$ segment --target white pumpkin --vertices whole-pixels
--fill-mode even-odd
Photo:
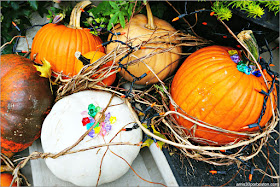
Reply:
[[[106,107],[111,97],[111,94],[103,91],[82,91],[77,93],[67,96],[57,102],[53,107],[43,124],[41,136],[42,145],[44,152],[57,153],[70,146],[76,142],[87,130],[86,126],[83,126],[82,120],[90,104],[104,108]],[[107,148],[108,147],[102,147],[72,154],[62,156],[55,159],[49,158],[45,159],[47,165],[54,175],[63,180],[68,181],[76,185],[83,186],[96,186],[100,169],[101,160]],[[116,180],[122,176],[128,171],[129,167],[122,159],[111,153],[111,151],[122,157],[130,164],[131,164],[138,154],[140,150],[140,146],[124,145],[115,145],[110,147],[105,156],[102,164],[101,175],[98,185]],[[105,114],[109,112],[116,120],[111,126],[111,130],[106,135],[102,136],[101,134],[97,135],[93,138],[87,135],[81,143],[71,150],[77,150],[90,147],[90,146],[99,145],[110,142],[113,137],[123,128],[127,128],[132,127],[134,123],[134,119],[129,109],[122,99],[115,97],[112,100],[111,105],[115,105],[108,108]],[[126,142],[138,144],[142,139],[142,132],[140,128],[129,131],[121,131],[111,142]]]

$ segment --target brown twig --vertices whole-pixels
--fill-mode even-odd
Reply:
[[[10,45],[14,40],[14,39],[19,38],[25,38],[27,37],[25,36],[15,36],[10,40],[12,41],[6,42],[6,43],[2,45],[0,49],[2,50],[6,45]],[[26,40],[28,45],[28,42],[26,38]]]

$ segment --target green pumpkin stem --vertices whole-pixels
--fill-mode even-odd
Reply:
[[[252,54],[254,57],[256,61],[258,61],[259,55],[259,51],[256,39],[255,38],[252,31],[250,30],[243,30],[245,31],[241,31],[237,36],[240,41],[245,45]],[[249,59],[249,60],[254,61],[252,57],[247,53],[247,55]]]

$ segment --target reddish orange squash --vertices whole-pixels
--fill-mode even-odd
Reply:
[[[1,187],[6,187],[10,186],[11,183],[13,179],[13,175],[12,175],[8,173],[1,173]],[[13,186],[17,186],[17,183],[15,182],[11,185]]]
[[[48,79],[40,77],[40,74],[33,65],[33,61],[18,55],[9,54],[9,55],[1,55],[1,70],[0,74],[1,82],[1,110],[0,114],[1,118],[1,153],[9,155],[16,152],[22,151],[32,144],[40,135],[41,127],[46,112],[51,108],[53,101],[53,97],[49,86],[50,86]]]
[[[264,96],[254,89],[267,91],[263,78],[252,75],[247,75],[237,70],[237,65],[231,59],[227,48],[219,46],[209,46],[201,49],[195,52],[187,58],[177,72],[173,80],[171,88],[171,94],[175,102],[189,115],[193,117],[215,126],[232,131],[242,131],[242,128],[250,124],[256,123],[260,115],[263,104]],[[197,126],[194,137],[201,139],[201,142],[212,145],[221,145],[241,140],[247,137],[226,133],[222,133]],[[270,98],[267,103],[267,109],[260,123],[262,127],[268,122],[272,115],[272,109]],[[175,117],[178,123],[186,128],[186,133],[193,133],[193,123],[186,120],[181,117]],[[276,88],[271,94],[273,101],[273,106],[276,107]],[[258,127],[247,130],[250,131],[257,131]],[[174,106],[170,105],[171,110],[174,110]],[[266,79],[271,80],[268,74]],[[180,109],[177,110],[183,114]]]
[[[84,8],[92,2],[89,1],[82,1],[76,5],[72,12],[69,25],[67,26],[62,25],[58,24],[54,24],[50,23],[41,28],[36,34],[32,44],[31,53],[31,59],[38,63],[45,59],[50,62],[53,71],[58,72],[63,72],[64,75],[73,76],[77,72],[77,68],[79,61],[75,57],[75,52],[79,51],[84,54],[90,51],[94,51],[98,50],[102,52],[105,51],[103,47],[96,47],[102,43],[101,39],[97,36],[90,34],[88,29],[82,29],[80,26],[80,18],[81,12],[80,8]],[[36,58],[33,57],[37,54]]]

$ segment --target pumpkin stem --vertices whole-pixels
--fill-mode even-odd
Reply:
[[[84,0],[86,1],[82,1],[77,4],[76,4],[71,13],[70,20],[68,27],[70,28],[79,29],[83,29],[80,26],[80,21],[82,9],[83,9],[87,6],[91,4],[92,3],[88,0]]]
[[[151,9],[149,4],[147,1],[146,5],[147,15],[148,23],[144,26],[149,29],[154,30],[156,29],[156,25],[154,23],[154,17],[153,17]]]
[[[245,31],[241,31],[237,36],[240,41],[245,45],[252,54],[254,57],[256,61],[258,61],[259,55],[257,42],[254,36],[252,31],[250,30],[243,30]],[[253,59],[248,53],[247,55],[252,62],[253,60]]]

